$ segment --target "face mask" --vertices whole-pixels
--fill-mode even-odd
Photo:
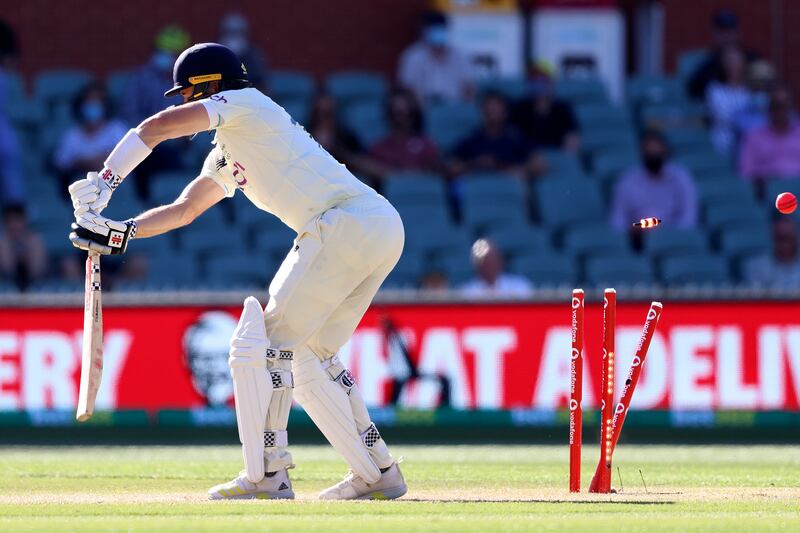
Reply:
[[[156,51],[152,58],[152,63],[157,69],[161,71],[165,71],[172,70],[172,68],[176,58],[173,54],[163,51]]]
[[[425,30],[424,38],[427,43],[433,46],[437,46],[442,47],[447,44],[448,38],[447,30],[445,26],[432,26]]]
[[[102,103],[95,101],[90,101],[83,104],[81,110],[81,114],[85,123],[92,124],[99,122],[105,117],[105,110]]]
[[[247,50],[248,42],[244,36],[240,35],[231,35],[224,38],[221,43],[233,51],[236,55],[240,56]]]
[[[665,158],[661,155],[645,155],[643,159],[643,163],[645,168],[652,174],[659,174],[663,167],[665,162]]]

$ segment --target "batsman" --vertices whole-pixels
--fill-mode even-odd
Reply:
[[[69,187],[76,218],[69,240],[78,248],[105,254],[124,254],[130,240],[157,236],[188,224],[219,201],[240,191],[257,207],[275,215],[298,234],[269,286],[269,301],[264,310],[254,296],[248,297],[230,343],[229,362],[245,468],[235,479],[209,489],[209,499],[294,498],[288,471],[295,465],[288,449],[287,424],[293,396],[348,464],[351,472],[339,483],[321,492],[320,499],[395,499],[408,490],[403,475],[371,418],[353,377],[337,358],[336,352],[349,339],[380,286],[399,259],[404,245],[404,229],[399,215],[388,201],[355,177],[319,145],[285,110],[249,84],[246,70],[231,50],[217,43],[201,43],[188,48],[176,60],[173,71],[174,85],[164,96],[182,95],[183,103],[153,115],[128,132],[108,156],[101,171],[92,172]],[[171,204],[153,208],[128,221],[115,221],[101,216],[114,191],[160,142],[215,129],[213,145],[199,174]]]

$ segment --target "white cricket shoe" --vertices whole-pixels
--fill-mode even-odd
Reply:
[[[257,483],[253,483],[247,479],[245,471],[241,471],[238,477],[229,482],[212,487],[208,492],[209,500],[234,499],[294,499],[295,495],[286,468],[276,472],[273,476],[265,477]]]
[[[393,463],[382,475],[380,479],[374,484],[368,484],[352,471],[339,483],[327,489],[319,494],[319,500],[342,500],[365,499],[379,500],[396,499],[404,495],[407,491],[407,486],[397,463]]]

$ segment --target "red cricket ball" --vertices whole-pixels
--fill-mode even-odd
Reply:
[[[775,205],[779,212],[783,214],[789,214],[793,213],[796,209],[798,204],[797,199],[793,193],[789,192],[783,192],[777,196]]]

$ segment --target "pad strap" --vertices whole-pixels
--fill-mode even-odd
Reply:
[[[275,370],[268,373],[270,373],[273,389],[277,389],[294,388],[294,383],[293,376],[291,371],[281,370]]]
[[[266,352],[266,356],[268,359],[291,360],[293,359],[293,352],[288,350],[280,350],[272,348],[267,348]]]
[[[344,388],[346,393],[349,395],[351,390],[355,384],[355,380],[352,374],[344,366],[339,360],[337,356],[331,358],[322,362],[323,368],[333,382],[334,381]]]
[[[264,444],[265,448],[278,447],[288,447],[288,432],[285,430],[266,430],[264,433]]]

